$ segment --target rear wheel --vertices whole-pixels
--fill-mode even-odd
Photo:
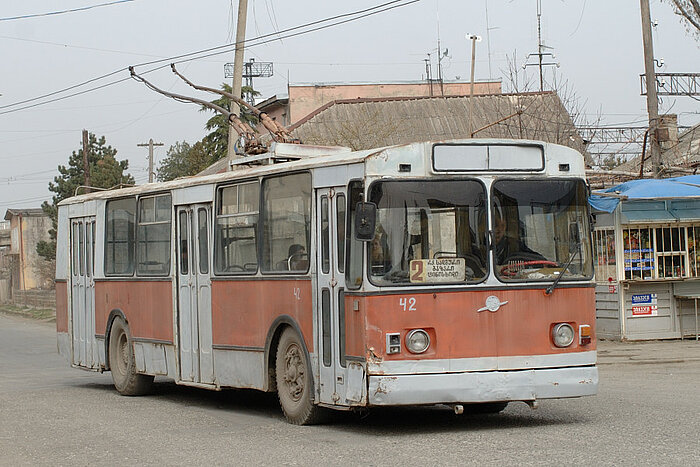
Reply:
[[[151,387],[154,377],[150,375],[137,374],[134,356],[132,339],[127,325],[122,318],[116,317],[111,328],[109,344],[109,357],[110,369],[115,387],[120,394],[129,396],[133,396],[145,394]]]
[[[321,417],[321,409],[313,403],[313,382],[310,364],[300,338],[292,328],[286,328],[281,336],[276,355],[276,380],[278,396],[282,410],[287,420],[292,424],[303,425],[318,423]]]

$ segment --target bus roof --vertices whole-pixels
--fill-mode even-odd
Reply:
[[[241,163],[234,166],[233,170],[216,174],[185,177],[166,182],[158,182],[123,188],[93,192],[71,197],[61,201],[58,206],[80,203],[91,200],[116,198],[207,184],[214,184],[228,181],[284,172],[359,163],[363,163],[369,158],[391,149],[405,148],[418,150],[420,146],[430,146],[439,143],[474,145],[487,145],[494,144],[519,146],[526,145],[541,145],[547,153],[553,148],[576,151],[570,148],[551,143],[528,140],[502,139],[461,139],[457,140],[416,142],[387,147],[356,151],[347,148],[273,143],[270,154],[263,155],[272,158],[278,153],[288,156],[292,154],[300,159],[264,165],[246,165],[245,159],[241,159]]]

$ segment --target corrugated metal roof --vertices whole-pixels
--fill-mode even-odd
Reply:
[[[6,220],[10,220],[14,216],[20,215],[24,217],[43,217],[47,216],[41,208],[26,208],[24,209],[7,209],[4,218]]]
[[[291,127],[293,134],[308,144],[341,145],[358,150],[423,141],[468,138],[470,98],[466,96],[420,98],[375,98],[335,101],[324,106]],[[571,118],[555,92],[474,96],[472,127],[476,138],[505,138],[538,140],[569,146],[585,154],[583,141],[576,129]]]

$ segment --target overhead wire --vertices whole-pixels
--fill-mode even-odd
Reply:
[[[280,38],[283,34],[290,33],[283,38],[293,37],[324,29],[357,20],[393,9],[404,7],[422,0],[393,0],[379,5],[310,22],[273,33],[263,35],[244,41],[247,47],[259,46]],[[123,67],[113,71],[67,87],[62,89],[28,99],[0,106],[0,109],[9,109],[0,113],[2,115],[23,110],[73,97],[124,82],[131,77],[127,77],[71,94],[35,104],[22,107],[13,108],[67,92],[127,71],[129,67]],[[229,52],[237,47],[237,43],[230,43],[170,57],[138,63],[133,67],[142,67],[167,62],[182,63],[188,61],[197,60]],[[341,18],[349,18],[344,20],[293,33],[293,31],[336,20]],[[147,74],[168,66],[167,64],[140,73]],[[262,40],[272,36],[279,36],[270,40]]]
[[[101,7],[110,6],[118,4],[129,3],[137,0],[116,0],[114,1],[75,8],[48,12],[43,13],[31,14],[0,18],[0,21],[9,21],[42,17],[52,16],[76,12],[85,11]]]

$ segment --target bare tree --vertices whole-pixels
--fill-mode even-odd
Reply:
[[[693,34],[700,40],[700,0],[664,0],[673,6],[675,13],[681,17],[682,21],[689,33]]]

